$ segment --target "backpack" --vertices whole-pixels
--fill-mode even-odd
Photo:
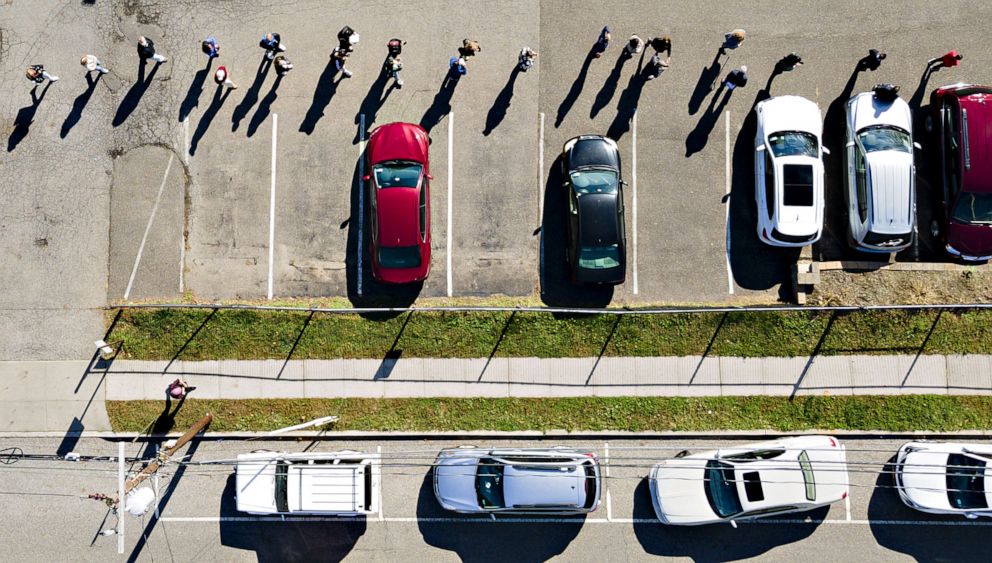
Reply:
[[[347,25],[346,25],[338,32],[338,37],[339,41],[343,42],[347,41],[350,36],[354,33],[354,30]]]

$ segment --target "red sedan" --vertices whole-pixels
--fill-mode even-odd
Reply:
[[[370,173],[362,178],[369,186],[371,210],[371,239],[372,273],[376,280],[388,283],[409,283],[426,280],[430,270],[431,251],[429,182],[432,178],[429,172],[428,139],[426,131],[418,125],[406,123],[391,123],[376,128],[369,137],[367,155]]]

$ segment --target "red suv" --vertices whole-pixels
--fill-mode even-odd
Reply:
[[[389,283],[407,283],[423,281],[429,275],[431,254],[429,181],[433,178],[429,173],[428,138],[426,131],[418,125],[406,123],[391,123],[376,128],[370,136],[367,149],[369,173],[362,178],[369,186],[371,210],[371,238],[372,274],[376,280]]]
[[[941,168],[942,200],[946,222],[942,230],[935,221],[931,228],[935,235],[942,235],[948,253],[965,261],[976,262],[992,259],[992,88],[959,83],[939,88],[931,94],[931,106],[934,112],[932,124],[937,131],[941,149]]]

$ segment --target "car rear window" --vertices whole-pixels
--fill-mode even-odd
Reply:
[[[948,457],[946,482],[948,499],[951,506],[956,509],[988,509],[988,504],[985,491],[984,478],[986,462],[963,454],[950,454]]]
[[[394,247],[379,247],[379,263],[381,267],[398,269],[407,268],[412,268],[420,266],[421,262],[419,247],[415,245],[414,246]]]
[[[783,204],[786,206],[812,206],[814,201],[813,194],[813,167],[809,165],[785,164],[783,168]]]
[[[503,508],[505,504],[503,493],[503,476],[504,466],[498,461],[491,458],[481,458],[479,462],[476,479],[476,488],[479,506],[483,508]]]

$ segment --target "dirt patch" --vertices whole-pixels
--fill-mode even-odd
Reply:
[[[992,270],[982,267],[962,271],[944,272],[922,271],[887,271],[863,272],[829,271],[821,272],[821,282],[809,296],[808,305],[860,305],[905,304],[974,303],[992,301]]]

